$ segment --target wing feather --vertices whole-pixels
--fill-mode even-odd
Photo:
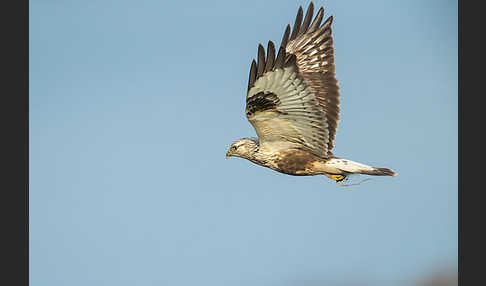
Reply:
[[[328,136],[325,114],[320,107],[317,99],[313,93],[310,86],[299,76],[295,62],[290,58],[283,67],[267,72],[257,79],[247,95],[246,114],[249,121],[254,127],[259,139],[260,145],[264,146],[278,142],[281,148],[298,148],[307,150],[319,156],[326,157],[327,152],[325,148]]]
[[[272,41],[270,41],[268,42],[267,53],[267,61],[265,67],[264,72],[267,72],[272,70],[275,59],[275,47]]]
[[[314,6],[312,2],[311,2],[307,10],[305,18],[301,28],[300,27],[299,36],[303,34],[308,30],[310,23],[312,19]]]
[[[329,139],[327,143],[327,150],[331,150],[334,146],[334,142],[340,117],[340,97],[338,84],[335,76],[334,53],[332,33],[331,25],[333,20],[333,16],[328,17],[324,23],[320,25],[323,18],[324,9],[321,6],[311,27],[304,33],[300,33],[298,37],[288,42],[286,46],[286,52],[296,56],[296,64],[303,79],[311,86],[322,109],[325,112],[329,130]]]
[[[323,6],[319,10],[311,24],[314,7],[311,1],[304,19],[302,7],[299,7],[293,28],[287,24],[276,58],[274,44],[269,40],[265,59],[265,51],[261,43],[258,47],[257,61],[253,60],[250,70],[250,74],[246,106],[246,116],[255,129],[259,138],[260,145],[267,145],[271,144],[280,148],[299,148],[307,150],[321,157],[327,157],[333,145],[339,119],[339,89],[335,76],[334,55],[331,25],[333,19],[331,15],[321,26],[324,12]]]
[[[256,80],[256,64],[255,60],[253,60],[251,65],[250,70],[248,86],[248,92],[250,89],[254,84]]]
[[[281,46],[279,47],[285,47],[287,44],[289,39],[291,27],[290,24],[288,24],[285,31],[281,41]]]
[[[324,13],[324,9],[325,8],[321,7],[318,12],[310,28],[309,27],[309,32],[314,32],[320,25],[320,24],[322,21]]]
[[[265,52],[263,46],[260,44],[259,44],[258,49],[258,53],[257,72],[257,78],[261,76],[263,74],[265,66]]]
[[[284,47],[280,47],[279,50],[276,60],[275,59],[274,69],[280,69],[284,67],[285,61],[285,49]]]
[[[298,35],[300,27],[302,22],[303,14],[303,10],[301,6],[299,6],[298,12],[295,20],[294,25],[290,38],[291,41],[295,39]]]

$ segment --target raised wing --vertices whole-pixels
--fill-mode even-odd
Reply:
[[[283,37],[282,42],[285,46],[287,53],[295,55],[297,59],[296,63],[302,77],[311,87],[321,107],[325,111],[329,131],[328,150],[332,149],[336,133],[340,110],[339,107],[339,89],[335,75],[334,54],[332,32],[331,26],[333,19],[332,15],[320,26],[324,13],[324,7],[320,8],[312,24],[310,24],[313,14],[313,3],[311,2],[306,13],[305,19],[302,24],[303,12],[302,7],[299,8],[291,35],[290,32],[290,25],[288,25]]]
[[[258,49],[258,61],[253,60],[250,70],[246,107],[246,115],[258,134],[260,145],[271,145],[280,148],[299,148],[307,150],[321,157],[327,157],[331,148],[335,134],[339,112],[338,88],[334,76],[334,70],[331,39],[331,52],[329,57],[330,19],[320,27],[323,11],[322,7],[311,26],[310,21],[312,17],[313,4],[311,3],[302,26],[302,8],[300,8],[292,34],[289,39],[290,27],[288,25],[276,59],[274,43],[268,42],[267,57],[261,44]]]

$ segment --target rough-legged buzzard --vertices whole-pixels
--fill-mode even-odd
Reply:
[[[331,15],[322,25],[324,10],[321,6],[312,22],[314,6],[311,1],[304,18],[302,7],[299,7],[293,29],[288,25],[283,36],[280,47],[277,52],[272,41],[268,42],[266,54],[263,46],[259,44],[257,61],[253,60],[250,71],[246,101],[246,116],[256,131],[258,138],[245,138],[234,141],[225,156],[235,156],[247,159],[252,162],[286,174],[299,176],[323,174],[339,183],[351,174],[362,174],[380,176],[397,176],[393,170],[386,168],[376,168],[334,156],[331,152],[336,134],[340,111],[339,90],[335,74],[333,42],[331,26],[333,19]]]

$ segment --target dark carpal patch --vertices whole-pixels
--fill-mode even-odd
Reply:
[[[248,117],[249,117],[255,113],[258,112],[266,111],[271,110],[275,110],[275,112],[280,101],[276,94],[272,93],[268,93],[260,92],[247,99],[246,113]]]

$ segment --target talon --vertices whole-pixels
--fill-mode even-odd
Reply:
[[[331,175],[331,178],[335,180],[337,182],[339,182],[345,179],[346,177],[342,175]]]

